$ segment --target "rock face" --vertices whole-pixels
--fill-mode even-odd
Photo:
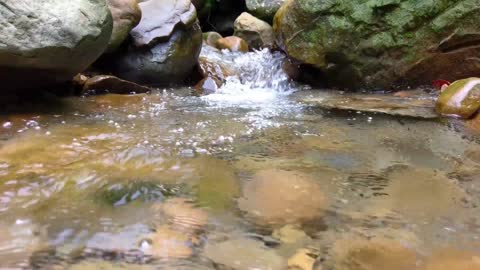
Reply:
[[[275,16],[274,29],[279,46],[293,58],[321,69],[327,74],[327,78],[337,82],[348,81],[351,88],[365,87],[374,88],[383,88],[398,84],[407,84],[411,85],[430,84],[432,78],[438,79],[438,76],[451,81],[480,73],[480,67],[478,57],[480,53],[480,26],[473,17],[480,12],[480,7],[476,0],[467,0],[452,2],[422,1],[410,0],[387,1],[373,0],[368,2],[356,0],[352,1],[287,0]]]
[[[155,84],[168,84],[181,82],[190,73],[197,62],[198,56],[200,52],[202,41],[202,34],[196,16],[196,12],[192,3],[188,0],[174,1],[176,0],[149,0],[139,3],[142,13],[142,19],[138,26],[131,31],[132,43],[127,52],[121,54],[116,62],[117,70],[119,77],[140,83]]]
[[[246,12],[244,12],[237,18],[234,24],[234,35],[239,37],[243,39],[248,43],[250,47],[258,49],[264,47],[271,47],[274,45],[274,41],[273,28],[267,23],[257,18]]]
[[[105,0],[92,0],[88,1],[80,0],[65,1],[61,0],[40,0],[36,1],[16,0],[5,0],[0,5],[0,35],[2,39],[0,43],[0,80],[2,84],[2,90],[17,89],[44,86],[66,81],[85,69],[99,57],[105,50],[109,41],[112,29],[112,18],[107,6]]]
[[[111,52],[118,48],[121,44],[128,36],[129,32],[140,22],[142,14],[138,4],[137,0],[107,0],[108,6],[112,14],[113,20],[113,28],[112,33],[108,47],[107,51]]]
[[[257,17],[267,21],[271,22],[274,17],[276,12],[278,11],[281,6],[285,1],[286,0],[246,0],[247,9],[253,14]]]
[[[437,100],[436,109],[439,114],[455,116],[465,118],[469,118],[475,114],[480,107],[480,78],[469,78],[454,82],[443,91]]]

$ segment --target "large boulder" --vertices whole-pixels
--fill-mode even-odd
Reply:
[[[92,63],[105,51],[112,32],[112,17],[105,0],[72,0],[68,1],[60,0],[5,0],[0,2],[0,34],[1,38],[0,45],[0,80],[2,84],[2,90],[10,90],[26,88],[36,88],[66,81],[85,69]]]
[[[197,20],[195,8],[190,0],[147,0],[139,4],[142,11],[142,18],[138,26],[131,31],[132,43],[129,47],[127,52],[120,53],[116,60],[117,73],[121,78],[139,83],[156,84],[162,85],[182,82],[193,69],[197,62],[202,43],[202,33]]]
[[[267,21],[270,22],[272,21],[276,13],[284,2],[286,1],[284,0],[246,0],[246,3],[248,11],[257,17]]]
[[[140,22],[142,14],[138,4],[137,0],[107,0],[108,5],[113,17],[113,28],[112,33],[108,47],[107,51],[111,52],[117,49],[124,41],[128,36],[130,31]]]
[[[274,29],[279,46],[291,57],[305,64],[312,65],[324,71],[329,79],[337,83],[343,83],[353,88],[362,87],[383,88],[398,84],[418,85],[431,83],[432,78],[439,76],[443,79],[454,80],[480,73],[480,26],[476,19],[480,11],[479,0],[441,1],[397,0],[393,1],[372,0],[366,1],[357,0],[351,1],[287,0],[277,13],[274,20]]]
[[[246,12],[244,12],[234,21],[234,35],[239,37],[243,39],[248,43],[250,47],[258,49],[265,47],[273,47],[274,41],[273,29],[268,23],[257,18]]]

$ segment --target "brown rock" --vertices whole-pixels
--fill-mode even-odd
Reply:
[[[222,84],[222,82],[215,78],[210,76],[203,79],[196,85],[195,86],[195,94],[200,96],[201,95],[206,95],[215,93]]]
[[[86,93],[92,91],[98,91],[95,93],[102,93],[104,92],[122,94],[129,94],[133,92],[136,93],[143,93],[148,92],[152,90],[151,88],[134,83],[129,81],[123,80],[117,77],[108,75],[100,75],[91,78],[86,81],[83,88],[83,92]]]
[[[256,223],[261,225],[298,224],[317,219],[322,217],[327,206],[327,200],[320,186],[310,177],[299,172],[276,170],[273,169],[261,171],[254,175],[253,180],[245,184],[243,191],[243,196],[239,201],[239,208],[250,216]]]
[[[137,0],[108,0],[107,3],[112,14],[113,20],[113,28],[112,33],[108,47],[106,52],[111,52],[118,48],[123,41],[128,37],[130,31],[136,26],[137,26],[141,19],[142,13],[139,7]]]
[[[311,252],[307,249],[300,249],[290,258],[288,260],[288,270],[313,270],[313,269],[315,262],[317,256]],[[318,270],[322,268],[317,268],[314,270]]]
[[[247,42],[250,47],[255,48],[273,47],[274,43],[274,36],[273,29],[268,23],[257,18],[246,12],[244,12],[235,20],[234,27],[235,32],[234,35],[239,37],[243,39]]]
[[[218,49],[227,49],[233,52],[248,52],[249,48],[248,43],[244,40],[238,37],[233,36],[229,36],[229,37],[222,38],[218,40],[216,45]]]
[[[148,236],[147,239],[151,241],[150,245],[146,247],[142,247],[145,254],[151,255],[158,258],[170,259],[187,258],[191,256],[193,252],[192,248],[190,247],[191,243],[190,237],[184,233],[180,231],[174,230],[167,226],[161,226],[156,229],[156,232]]]
[[[375,237],[371,239],[367,239],[351,237],[346,238],[336,241],[332,249],[332,260],[333,268],[337,270],[409,270],[416,269],[416,262],[417,258],[415,252],[407,248],[397,241],[381,237]]]
[[[215,32],[205,32],[207,33],[203,33],[203,38],[204,44],[214,47],[216,47],[217,41],[222,38],[223,38],[219,33]]]
[[[208,216],[206,212],[199,208],[195,208],[193,204],[184,199],[180,198],[173,198],[175,199],[170,199],[164,203],[161,207],[162,210],[169,220],[171,224],[177,228],[187,232],[194,232],[201,231],[208,221]]]
[[[199,69],[200,75],[204,78],[208,77],[212,77],[220,81],[225,81],[226,77],[231,76],[233,72],[226,67],[227,66],[222,65],[217,62],[214,62],[204,57],[200,57],[199,60]]]
[[[426,264],[423,270],[480,270],[480,254],[466,251],[450,250],[443,250],[435,253],[428,259]]]

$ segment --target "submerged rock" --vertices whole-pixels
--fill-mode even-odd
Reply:
[[[217,48],[220,49],[227,49],[231,51],[232,52],[248,52],[249,48],[248,43],[244,40],[238,37],[233,36],[229,36],[218,40],[217,43]]]
[[[225,266],[229,269],[245,270],[258,269],[281,270],[286,266],[284,259],[275,253],[275,251],[264,246],[263,243],[255,240],[238,236],[235,238],[226,240],[226,241],[218,243],[213,243],[209,242],[205,247],[204,253],[203,255],[219,265]]]
[[[358,111],[403,116],[431,119],[438,118],[438,115],[435,111],[435,102],[433,98],[427,94],[417,95],[411,98],[406,98],[385,94],[361,94],[341,93],[337,91],[314,91],[316,92],[301,93],[298,99],[302,102],[318,107],[326,109],[332,109]]]
[[[148,92],[152,90],[151,88],[145,86],[139,85],[135,83],[123,80],[117,77],[108,75],[99,75],[88,79],[84,84],[83,89],[83,93],[88,93],[94,91],[97,93],[112,93],[121,94],[140,93],[144,93]]]
[[[446,249],[448,250],[444,250],[436,252],[428,259],[425,265],[422,270],[460,270],[480,270],[480,254],[467,251],[453,250]]]
[[[257,17],[267,21],[270,22],[272,21],[276,13],[281,6],[285,1],[286,0],[246,0],[247,9],[254,15]]]
[[[454,3],[444,2],[407,0],[393,1],[371,1],[367,4],[363,1],[331,1],[299,0],[286,2],[275,15],[274,28],[278,44],[289,56],[306,64],[312,65],[326,72],[329,80],[341,83],[349,82],[350,88],[366,87],[377,88],[389,88],[396,84],[408,84],[412,86],[431,83],[432,78],[442,78],[451,81],[480,73],[478,55],[480,51],[480,27],[473,17],[480,11],[480,7],[475,0],[458,1]],[[458,70],[450,68],[459,66]]]
[[[273,47],[274,41],[273,28],[267,23],[257,18],[246,12],[244,12],[235,20],[234,27],[234,35],[239,37],[245,40],[251,48],[259,49],[265,47]]]
[[[120,54],[115,63],[119,77],[139,83],[154,84],[162,85],[182,82],[196,65],[202,42],[202,34],[198,22],[193,4],[188,0],[177,1],[169,0],[147,0],[139,4],[142,11],[142,18],[138,26],[131,31],[132,43],[127,52]]]
[[[263,225],[274,225],[297,224],[321,218],[327,206],[327,200],[320,186],[310,177],[299,172],[295,172],[271,169],[273,170],[264,170],[256,173],[251,181],[246,183],[243,189],[243,196],[239,201],[239,208],[246,213],[257,223]]]
[[[475,114],[480,107],[480,78],[469,78],[454,82],[443,91],[442,92],[439,97],[436,104],[436,111],[440,114],[460,117],[465,118],[469,118]]]
[[[139,7],[137,0],[107,0],[108,5],[113,17],[113,28],[108,47],[107,51],[112,52],[118,48],[125,40],[128,36],[130,31],[139,23],[141,19],[142,13]]]
[[[186,258],[190,257],[193,253],[191,246],[191,241],[190,237],[181,231],[175,230],[167,226],[161,226],[156,229],[155,233],[150,234],[146,239],[142,241],[141,246],[142,251],[146,254],[157,258],[170,259],[179,259]]]
[[[161,210],[167,217],[171,225],[180,230],[186,232],[198,232],[204,229],[208,221],[208,216],[206,212],[201,209],[197,208],[190,202],[185,199],[179,198],[174,198],[168,200],[164,203],[155,207]]]
[[[292,257],[288,259],[288,270],[313,270],[316,259],[318,257],[316,253],[308,249],[299,249]],[[314,269],[316,270],[320,270],[323,268],[318,267]]]
[[[357,237],[348,237],[335,242],[331,252],[332,261],[330,263],[334,270],[378,270],[382,269],[397,270],[407,270],[416,269],[416,263],[417,257],[415,252],[406,247],[400,242],[381,237],[375,237],[371,239],[365,239]]]
[[[110,39],[112,28],[112,17],[104,0],[93,0],[89,1],[79,0],[65,1],[61,0],[43,1],[33,1],[18,0],[14,1],[3,1],[0,10],[0,35],[2,39],[0,46],[0,80],[4,91],[26,88],[39,87],[66,82],[93,63],[105,50]]]

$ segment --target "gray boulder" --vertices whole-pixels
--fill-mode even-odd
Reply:
[[[264,20],[271,22],[276,13],[284,2],[286,1],[284,0],[246,0],[247,10],[255,16]]]
[[[257,18],[246,12],[244,12],[235,20],[234,27],[234,35],[239,37],[243,39],[248,43],[251,48],[255,48],[257,49],[265,47],[273,47],[274,43],[274,36],[273,29],[268,23]]]
[[[195,9],[190,0],[150,0],[139,3],[142,13],[142,18],[138,26],[131,31],[132,43],[127,52],[121,54],[117,59],[117,72],[119,77],[139,83],[161,85],[181,82],[192,71],[198,60],[202,42],[202,33],[196,15]]]
[[[62,82],[69,80],[76,74],[84,70],[92,63],[105,51],[112,32],[112,17],[105,0],[34,0],[2,0],[0,4],[0,34],[2,38],[0,42],[0,80],[2,84],[2,89],[6,90],[39,87]]]

